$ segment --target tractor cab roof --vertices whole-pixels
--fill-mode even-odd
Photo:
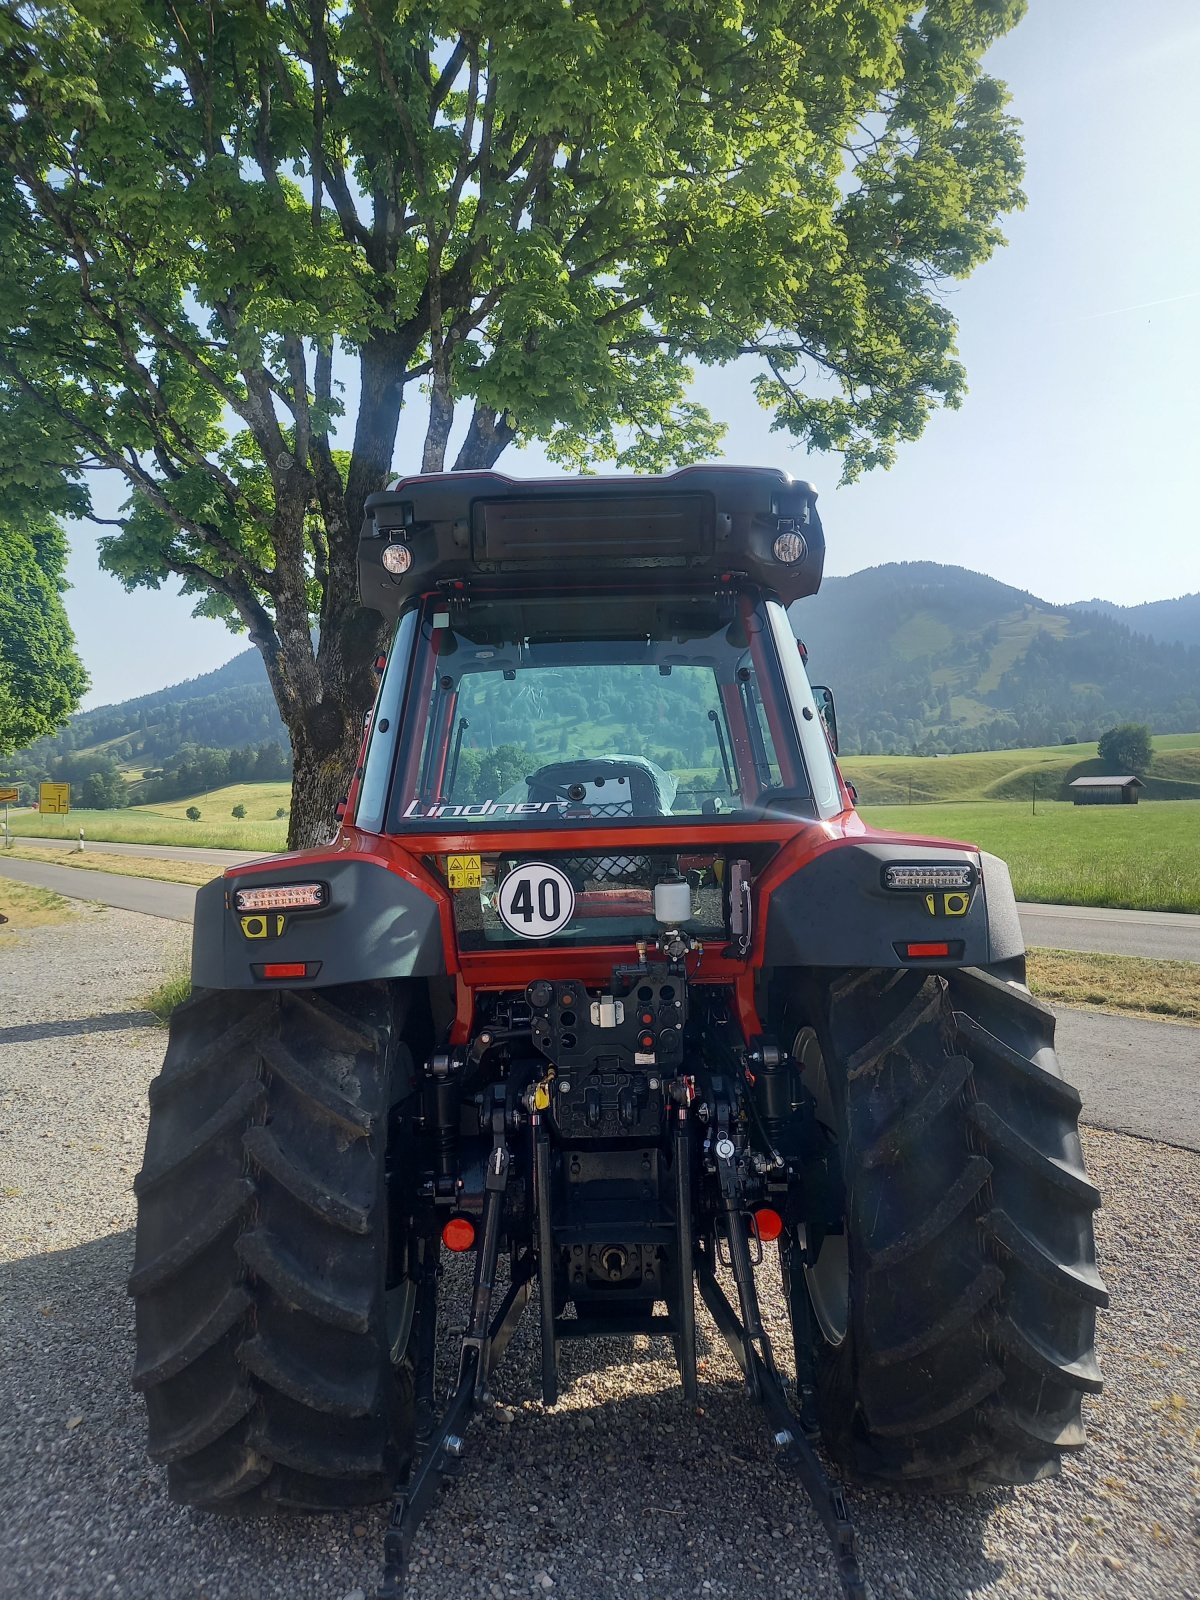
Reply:
[[[363,604],[394,618],[415,597],[445,587],[486,580],[489,587],[544,587],[550,580],[573,588],[605,580],[641,582],[657,588],[674,580],[685,586],[743,578],[787,602],[818,591],[824,559],[824,539],[812,486],[776,469],[697,464],[662,476],[589,477],[519,480],[489,471],[444,473],[407,478],[368,498],[359,549],[360,592]]]

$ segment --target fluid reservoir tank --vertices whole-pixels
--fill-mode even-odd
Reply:
[[[690,920],[692,913],[691,887],[684,877],[674,876],[659,881],[654,888],[654,909],[656,921],[664,926],[678,927]]]

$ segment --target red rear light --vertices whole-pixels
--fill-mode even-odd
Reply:
[[[779,1238],[783,1231],[783,1220],[780,1214],[772,1208],[766,1207],[756,1208],[753,1214],[759,1237],[763,1242],[770,1242]]]
[[[950,954],[950,943],[942,942],[940,943],[908,943],[905,948],[909,958],[948,958]]]
[[[267,979],[280,979],[303,978],[308,976],[309,964],[302,962],[289,962],[285,963],[267,963],[262,967],[262,976]]]
[[[448,1250],[458,1253],[470,1250],[474,1245],[476,1234],[474,1225],[470,1219],[462,1216],[454,1216],[447,1221],[442,1230],[442,1240]]]

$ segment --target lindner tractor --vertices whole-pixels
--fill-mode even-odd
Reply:
[[[201,1508],[344,1508],[393,1497],[381,1593],[398,1594],[413,1536],[522,1315],[540,1327],[542,1400],[556,1402],[563,1341],[642,1333],[671,1341],[684,1398],[697,1397],[697,1292],[830,1536],[844,1593],[865,1594],[842,1491],[813,1448],[851,1481],[942,1494],[1043,1479],[1084,1442],[1080,1399],[1100,1391],[1093,1323],[1107,1297],[1094,1260],[1092,1215],[1099,1197],[1082,1170],[1077,1095],[1055,1065],[1053,1016],[1026,988],[1023,944],[1007,867],[979,849],[866,827],[838,770],[831,696],[810,686],[787,607],[818,590],[825,546],[812,488],[777,471],[701,465],[660,477],[519,482],[488,472],[410,478],[371,498],[359,553],[362,602],[396,623],[340,829],[329,847],[236,866],[197,895],[191,1000],[174,1015],[164,1068],[153,1084],[136,1242],[137,1384],[147,1403],[150,1448],[176,1499]],[[473,1283],[448,1395],[435,1386],[442,1253],[472,1253]],[[757,1268],[775,1250],[793,1345],[782,1362],[763,1327]]]

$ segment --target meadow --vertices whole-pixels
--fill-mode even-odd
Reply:
[[[1032,901],[1200,913],[1200,798],[1145,800],[1137,806],[1080,807],[1047,798],[1089,747],[1063,746],[941,758],[853,757],[842,763],[849,779],[858,786],[862,815],[875,826],[906,833],[971,842],[1009,861],[1018,898]],[[26,811],[10,813],[13,834],[76,840],[80,826],[92,840],[197,846],[272,852],[286,847],[287,821],[275,816],[291,802],[288,783],[237,784],[188,799],[111,811],[76,811],[59,818]],[[1154,771],[1200,770],[1199,735],[1158,736]],[[1041,773],[1035,813],[1030,773]],[[232,807],[246,805],[246,820],[232,819]],[[911,784],[916,804],[885,803],[906,798]],[[185,817],[190,805],[202,812],[198,822]]]
[[[63,816],[42,815],[35,811],[11,811],[9,820],[13,835],[76,840],[82,826],[86,840],[173,845],[269,852],[286,848],[287,818],[276,818],[276,812],[290,806],[290,783],[234,784],[202,795],[145,807],[104,810],[75,809]],[[231,817],[234,805],[245,805],[247,816],[241,820]],[[200,821],[188,820],[186,813],[190,806],[201,811]]]
[[[1035,813],[1030,802],[981,802],[862,806],[862,815],[871,825],[899,832],[970,842],[1007,860],[1018,899],[1038,902],[1200,913],[1200,800],[1145,802],[1136,806],[1077,806],[1059,802],[1039,803]]]
[[[862,806],[948,801],[1048,801],[1059,797],[1063,784],[1081,776],[1100,775],[1104,770],[1093,744],[1076,744],[934,757],[890,756],[848,756],[841,759],[842,772],[856,786]],[[1200,800],[1200,733],[1154,736],[1154,760],[1145,780],[1144,800]]]

